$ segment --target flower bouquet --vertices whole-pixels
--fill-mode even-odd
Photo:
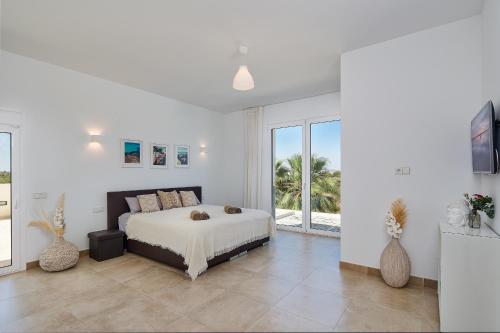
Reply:
[[[478,212],[482,211],[490,218],[494,218],[495,214],[495,206],[491,197],[478,194],[474,194],[470,197],[468,193],[465,193],[464,196],[465,200],[468,205],[470,210],[469,219],[468,223],[470,228],[480,228],[481,222],[481,217]]]

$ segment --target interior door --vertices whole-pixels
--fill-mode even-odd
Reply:
[[[21,231],[18,207],[18,187],[19,182],[18,171],[18,131],[16,127],[5,125],[0,125],[0,275],[10,273],[21,269],[21,255],[20,251],[21,247],[20,240]]]

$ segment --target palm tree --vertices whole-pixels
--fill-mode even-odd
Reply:
[[[318,157],[314,154],[311,158],[311,210],[317,212],[323,212],[338,213],[340,210],[340,171],[331,172],[326,167],[328,163],[328,159],[323,157]],[[302,155],[296,154],[285,160],[280,160],[275,163],[275,189],[276,205],[278,208],[298,210],[302,210]]]

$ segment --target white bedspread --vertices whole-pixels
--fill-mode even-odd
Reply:
[[[261,210],[243,209],[242,214],[226,214],[222,206],[200,205],[199,206],[178,208],[150,213],[135,214],[130,216],[126,228],[127,238],[136,240],[167,249],[185,258],[185,264],[188,268],[187,272],[193,280],[208,268],[207,261],[218,255],[234,249],[240,246],[269,236],[274,238],[275,232],[275,224],[271,215]],[[189,218],[192,210],[205,211],[210,215],[210,220],[200,221],[194,221]]]

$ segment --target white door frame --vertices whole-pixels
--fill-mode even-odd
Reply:
[[[341,238],[341,232],[335,232],[320,230],[315,229],[311,228],[311,199],[311,165],[310,161],[311,153],[311,125],[314,124],[320,123],[337,121],[341,121],[340,117],[330,116],[332,117],[325,117],[311,118],[306,120],[306,147],[305,156],[306,164],[305,181],[308,186],[306,186],[306,191],[305,195],[307,199],[306,202],[307,222],[306,227],[306,231],[312,234],[334,237]]]
[[[272,174],[271,178],[272,182],[272,191],[274,192],[275,172],[275,163],[274,159],[275,155],[275,141],[273,129],[301,126],[302,128],[302,168],[303,172],[302,181],[302,227],[297,227],[277,225],[277,229],[297,232],[301,232],[324,236],[335,237],[340,237],[340,232],[330,232],[311,228],[311,223],[310,186],[311,182],[310,175],[311,138],[311,125],[318,123],[336,121],[341,121],[340,117],[336,116],[329,116],[327,117],[319,117],[287,122],[269,124],[267,131],[270,133],[272,149],[271,147]],[[275,213],[274,193],[272,194],[272,213]]]
[[[272,149],[271,152],[272,174],[271,178],[272,182],[272,214],[275,219],[275,210],[274,187],[275,181],[275,163],[274,159],[275,155],[275,139],[273,130],[276,129],[291,127],[302,127],[302,156],[304,156],[306,147],[305,144],[305,121],[303,120],[287,122],[269,125],[268,130],[270,133]],[[287,226],[277,225],[277,229],[299,232],[305,232],[304,226],[306,222],[305,220],[307,216],[305,208],[306,197],[304,194],[305,188],[306,188],[304,175],[305,165],[305,160],[306,159],[302,158],[302,222],[302,226],[300,227]]]
[[[25,270],[26,264],[23,251],[24,237],[24,230],[23,226],[20,201],[22,184],[21,183],[21,132],[22,114],[11,110],[0,109],[0,131],[11,133],[11,206],[12,254],[12,265],[4,268],[0,268],[0,275],[8,274],[19,271]]]

